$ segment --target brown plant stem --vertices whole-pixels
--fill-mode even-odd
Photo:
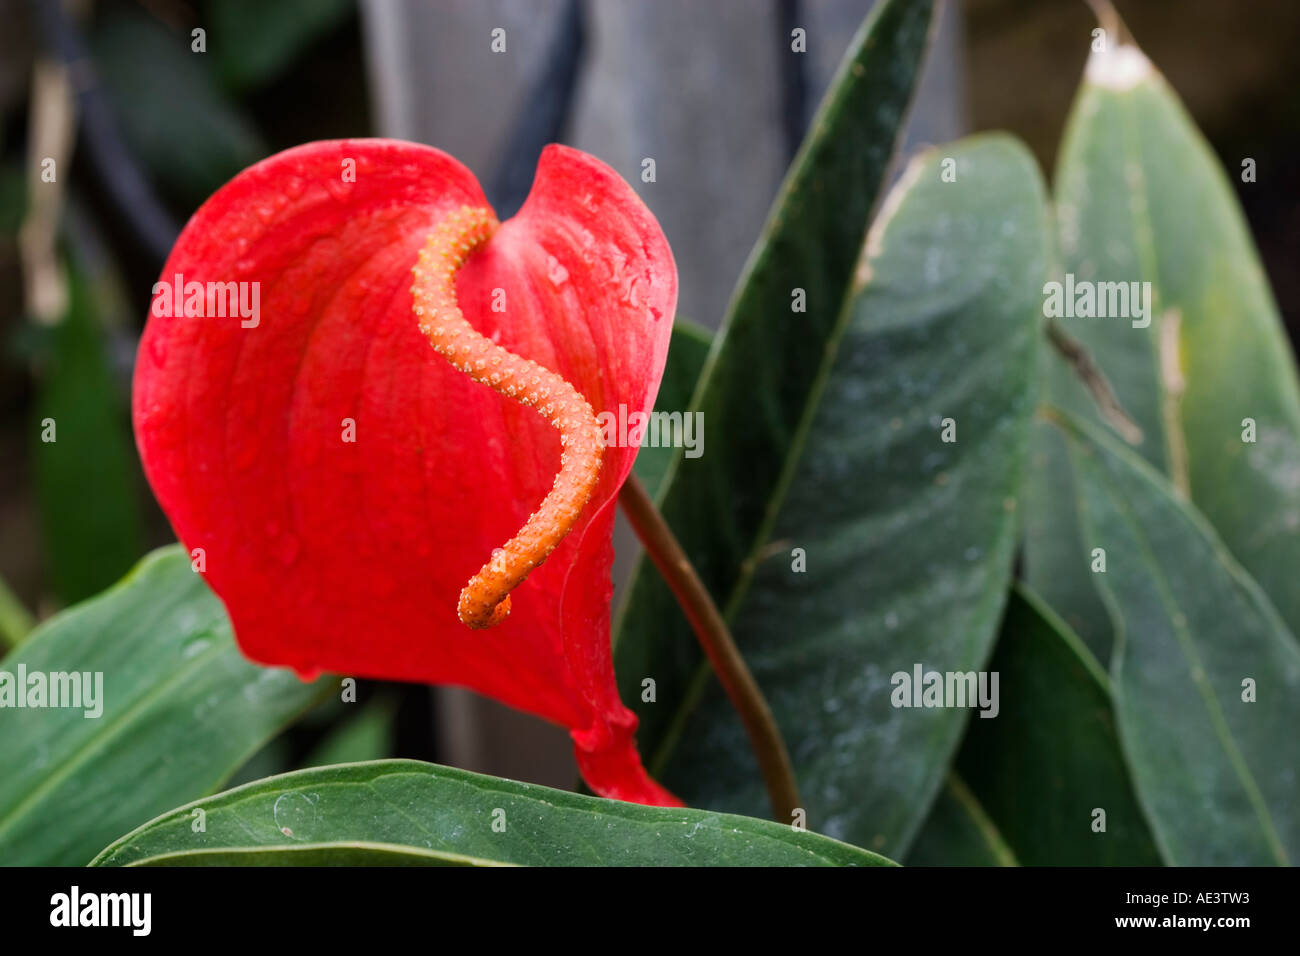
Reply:
[[[778,822],[791,824],[801,804],[792,763],[773,714],[736,645],[720,612],[642,483],[633,473],[629,475],[620,492],[619,500],[630,523],[685,614],[725,692],[738,713],[751,741],[768,794],[774,817]]]
[[[1068,363],[1091,396],[1103,418],[1131,445],[1141,444],[1143,440],[1143,431],[1123,408],[1111,384],[1086,348],[1053,320],[1049,319],[1046,326],[1048,340],[1062,358]]]

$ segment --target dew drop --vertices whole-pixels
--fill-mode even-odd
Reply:
[[[352,184],[336,178],[328,178],[326,181],[326,189],[335,200],[342,201],[346,199],[349,195],[351,190]]]
[[[313,830],[317,817],[316,795],[296,792],[288,792],[280,795],[273,806],[273,816],[275,824],[282,834],[302,841]]]
[[[637,289],[638,277],[632,277],[624,288],[619,299],[623,302],[634,308],[639,306]]]
[[[157,366],[161,367],[165,364],[167,356],[167,351],[166,337],[162,335],[150,335],[148,351],[151,359]]]

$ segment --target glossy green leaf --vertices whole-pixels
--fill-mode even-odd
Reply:
[[[709,330],[679,317],[675,321],[665,370],[655,404],[655,411],[670,414],[688,415],[690,403],[711,345],[712,336]],[[678,449],[666,443],[658,446],[645,445],[639,450],[634,465],[636,473],[652,496],[657,493]],[[701,457],[706,448],[699,441],[703,437],[692,431],[691,437],[697,443],[691,454]],[[683,439],[687,436],[683,417]]]
[[[1036,597],[1018,588],[1009,601],[990,670],[999,673],[999,712],[995,718],[972,720],[956,761],[957,770],[1023,865],[1068,866],[1160,865],[1162,861],[1137,801],[1117,736],[1107,677],[1080,639]]]
[[[69,264],[69,301],[66,315],[48,336],[36,359],[38,391],[30,430],[34,477],[52,588],[61,602],[74,603],[98,593],[124,575],[144,550],[138,470],[130,436],[126,394],[112,374],[106,345],[98,324],[91,286],[74,262]]]
[[[1262,590],[1239,565],[1199,513],[1179,499],[1167,481],[1131,451],[1097,427],[1054,411],[1052,417],[1069,439],[1071,458],[1083,492],[1083,535],[1086,547],[1105,550],[1105,571],[1092,576],[1113,616],[1117,638],[1110,670],[1119,730],[1138,796],[1166,861],[1179,865],[1281,864],[1300,859],[1300,811],[1295,774],[1296,732],[1300,724],[1300,647]]]
[[[969,713],[966,707],[904,708],[892,704],[893,675],[923,669],[966,672],[982,668],[992,650],[1011,573],[1033,393],[1046,215],[1043,187],[1032,157],[1009,137],[986,135],[927,152],[911,163],[870,233],[847,307],[839,351],[829,357],[793,462],[729,612],[734,634],[788,741],[810,827],[897,858],[904,853],[941,784]],[[711,673],[702,665],[691,698],[649,705],[674,710],[675,731],[656,755],[666,784],[690,803],[758,815],[767,803],[746,735]],[[625,680],[658,675],[648,670],[621,674]]]
[[[1063,141],[1056,186],[1063,271],[1077,282],[1150,282],[1150,326],[1140,328],[1143,318],[1062,318],[1063,327],[1087,347],[1144,433],[1139,452],[1189,494],[1231,551],[1265,590],[1293,631],[1300,630],[1300,588],[1294,584],[1300,561],[1300,396],[1295,361],[1234,191],[1254,189],[1240,166],[1225,172],[1164,79],[1135,46],[1120,46],[1092,56]],[[1052,584],[1076,579],[1049,554],[1035,553],[1030,536],[1029,581],[1055,604]],[[1095,421],[1097,415],[1067,371],[1057,364],[1051,391],[1053,402]],[[1068,509],[1070,495],[1061,495],[1056,504]],[[1242,440],[1252,426],[1255,441]]]
[[[1031,430],[1031,465],[1025,488],[1025,503],[1023,576],[1028,584],[1080,639],[1103,666],[1109,662],[1113,644],[1113,632],[1109,616],[1091,580],[1087,550],[1083,547],[1079,525],[1080,496],[1063,435],[1046,423],[1035,423]],[[1045,346],[1042,350],[1043,390],[1051,400],[1074,387],[1069,379],[1072,374],[1052,348]],[[1090,399],[1077,394],[1071,403],[1076,410],[1085,411]]]
[[[760,540],[761,529],[791,457],[796,454],[801,423],[815,400],[819,371],[844,330],[839,318],[860,245],[887,174],[922,61],[934,15],[931,0],[881,0],[855,38],[783,186],[742,277],[691,406],[705,416],[706,452],[695,460],[676,455],[659,492],[661,510],[717,602],[726,606],[740,589],[744,563]],[[649,562],[641,561],[616,625],[615,660],[622,698],[629,705],[640,700],[642,677],[654,674],[659,704],[638,707],[642,753],[655,753],[670,730],[675,709],[690,693],[703,656],[668,587]],[[801,290],[806,311],[793,312]]]
[[[1019,862],[995,825],[964,782],[954,774],[950,774],[935,800],[928,817],[910,848],[906,861],[907,866],[1018,866]]]
[[[889,865],[881,856],[815,834],[766,821],[689,809],[658,808],[605,800],[408,760],[350,764],[302,771],[252,783],[167,813],[110,845],[94,862],[98,865],[136,864],[166,855],[171,863],[228,863],[236,851],[249,863],[277,865],[300,862],[300,853],[336,855],[331,862],[415,862],[414,854],[434,854],[463,861],[537,865]],[[195,832],[191,824],[196,808],[204,812],[205,832]],[[357,844],[384,844],[386,849],[357,849]],[[407,855],[405,860],[381,860],[380,855]]]
[[[155,867],[329,867],[499,866],[510,865],[407,846],[360,842],[351,843],[305,844],[300,846],[265,848],[244,848],[189,851],[162,854],[141,860],[133,865]]]
[[[115,588],[46,622],[0,664],[10,691],[21,674],[79,673],[92,675],[85,686],[100,688],[80,708],[0,708],[0,864],[83,865],[110,840],[168,808],[216,789],[249,755],[319,696],[320,687],[303,683],[287,671],[259,667],[244,660],[234,644],[224,610],[178,547],[153,553]]]

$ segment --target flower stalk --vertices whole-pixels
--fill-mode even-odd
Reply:
[[[628,520],[684,612],[726,694],[739,715],[753,747],[769,798],[775,821],[792,824],[801,805],[794,770],[782,735],[768,704],[733,639],[722,616],[688,558],[636,474],[630,473],[618,496]]]

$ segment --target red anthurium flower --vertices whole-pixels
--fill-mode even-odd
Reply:
[[[146,474],[175,529],[227,607],[242,651],[264,664],[379,678],[463,685],[570,728],[582,775],[602,795],[645,803],[678,803],[646,775],[634,746],[635,719],[616,696],[609,637],[614,500],[634,461],[635,447],[603,447],[596,414],[651,410],[664,365],[676,300],[676,267],[659,225],[627,184],[593,156],[555,145],[544,151],[530,197],[516,217],[498,224],[471,172],[441,151],[399,141],[320,142],[283,152],[245,171],[216,193],[186,225],[157,283],[134,379],[134,423]]]

